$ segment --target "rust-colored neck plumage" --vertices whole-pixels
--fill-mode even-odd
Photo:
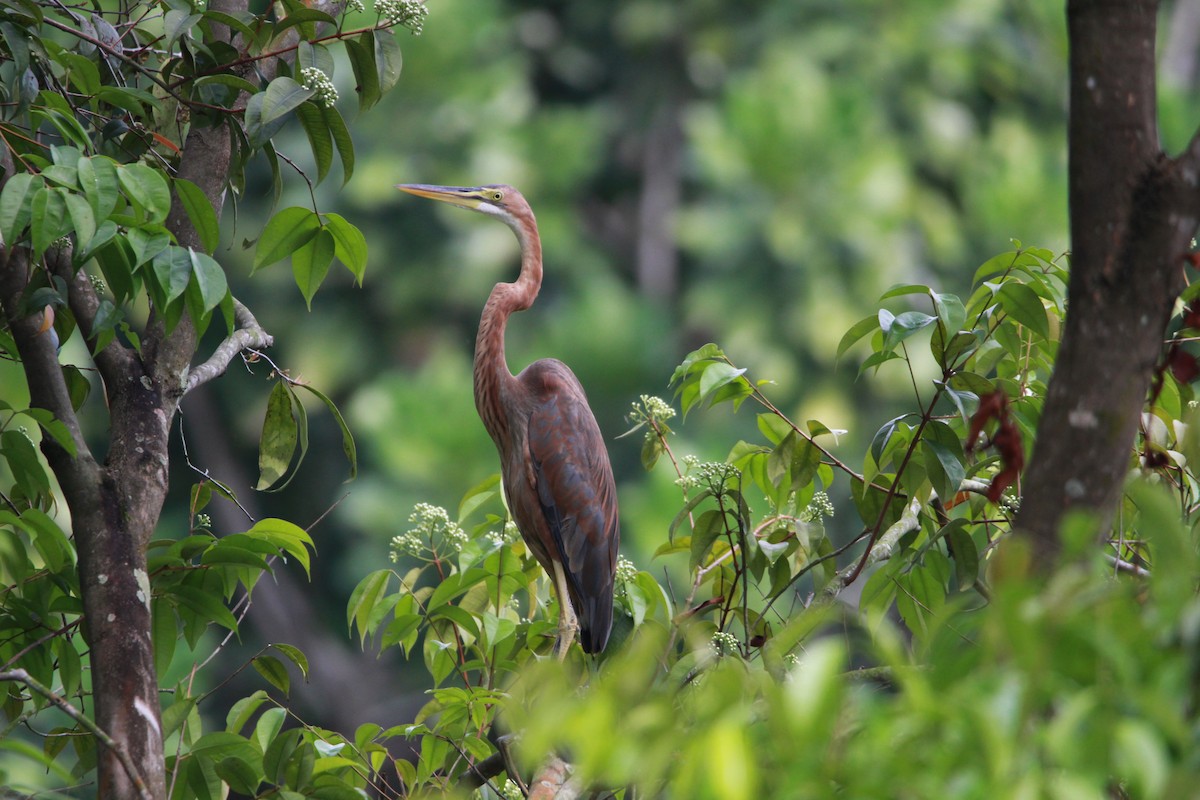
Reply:
[[[493,289],[483,311],[477,335],[474,363],[474,383],[476,406],[485,427],[502,451],[509,439],[509,421],[503,411],[513,405],[504,401],[518,390],[515,379],[507,366],[504,339],[507,320],[513,312],[528,309],[537,297],[542,281],[542,257],[540,240],[534,216],[529,211],[527,219],[504,218],[516,234],[521,247],[521,272],[514,283],[498,283]]]

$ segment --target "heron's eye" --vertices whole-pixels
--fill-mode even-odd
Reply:
[[[504,196],[502,191],[493,191],[490,195],[490,199],[496,202],[502,201]]]

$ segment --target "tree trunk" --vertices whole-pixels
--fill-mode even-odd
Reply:
[[[1030,536],[1038,569],[1051,570],[1061,548],[1058,532],[1064,514],[1075,508],[1097,513],[1099,526],[1106,527],[1122,491],[1144,402],[1163,348],[1163,334],[1183,282],[1184,258],[1198,223],[1200,151],[1195,139],[1187,152],[1172,161],[1161,152],[1158,135],[1155,87],[1156,3],[1127,0],[1070,0],[1067,5],[1070,53],[1069,190],[1072,255],[1066,326],[1044,407],[1033,455],[1023,482],[1023,496],[1016,527]]]

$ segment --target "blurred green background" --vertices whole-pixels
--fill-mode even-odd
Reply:
[[[716,340],[753,378],[774,380],[771,395],[788,413],[850,431],[840,449],[849,456],[901,404],[911,403],[911,383],[897,370],[855,381],[856,363],[835,364],[837,340],[892,283],[921,281],[964,294],[976,265],[1017,239],[1058,250],[1065,248],[1065,33],[1057,2],[697,2],[550,3],[435,0],[421,37],[402,35],[405,64],[400,83],[373,112],[354,118],[353,75],[344,65],[335,76],[359,154],[353,181],[341,191],[337,171],[317,191],[319,210],[340,213],[363,228],[371,250],[365,288],[336,272],[307,313],[283,263],[239,288],[278,342],[271,358],[341,402],[364,455],[360,477],[316,531],[329,601],[337,606],[360,576],[386,559],[388,539],[404,530],[414,501],[454,507],[465,490],[498,469],[494,450],[473,409],[470,362],[477,318],[493,282],[515,278],[517,243],[508,229],[489,220],[401,195],[394,183],[516,184],[537,212],[545,247],[546,279],[538,304],[509,325],[509,361],[514,371],[540,356],[560,357],[579,374],[610,444],[623,506],[624,552],[644,567],[678,508],[679,496],[666,469],[647,475],[639,466],[640,437],[617,440],[631,403],[644,393],[670,397],[666,382],[684,353]],[[303,524],[337,499],[343,470],[332,425],[313,444],[323,449],[285,492],[262,500]],[[216,388],[242,460],[251,467],[266,386],[233,373]],[[679,451],[718,461],[755,420],[723,411],[677,424]],[[240,245],[262,227],[268,196],[243,197],[225,263],[233,274],[247,273],[250,253]],[[306,163],[299,126],[276,140],[280,150]],[[291,176],[279,207],[307,203],[307,187]]]

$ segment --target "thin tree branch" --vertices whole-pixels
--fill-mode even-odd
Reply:
[[[824,588],[824,595],[831,600],[864,569],[889,558],[893,555],[901,538],[921,525],[919,517],[922,505],[919,499],[914,498],[908,505],[901,517],[881,534],[860,563],[852,564],[840,571]]]
[[[52,703],[87,730],[117,757],[142,800],[154,800],[151,793],[126,752],[112,737],[70,703],[47,687],[32,677],[23,669],[0,672],[0,682],[11,681],[23,684]]]
[[[248,307],[234,297],[235,321],[237,329],[218,346],[208,360],[190,371],[186,382],[185,393],[224,374],[232,360],[245,350],[269,347],[273,345],[273,337],[261,327]]]

